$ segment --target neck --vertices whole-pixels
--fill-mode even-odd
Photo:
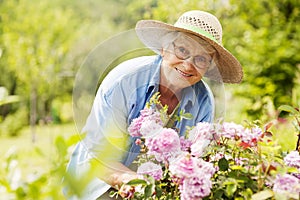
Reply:
[[[176,107],[179,102],[181,98],[181,94],[182,93],[178,92],[177,93],[170,89],[170,88],[160,85],[159,87],[159,91],[161,96],[160,97],[160,101],[162,104],[163,105],[168,105],[168,114],[171,114]]]
[[[165,86],[161,85],[159,85],[159,91],[161,96],[168,97],[170,99],[179,99],[181,95],[181,91],[180,93],[181,90],[177,90],[177,91]]]

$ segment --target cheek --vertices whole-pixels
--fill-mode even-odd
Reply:
[[[175,69],[179,64],[180,66],[180,61],[179,61],[175,59],[171,56],[165,56],[162,62],[164,67],[168,69],[168,70],[172,70]]]

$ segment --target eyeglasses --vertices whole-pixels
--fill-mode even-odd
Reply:
[[[198,56],[193,56],[193,62],[197,68],[201,69],[205,69],[208,68],[211,63],[211,59],[210,61],[206,56],[202,55],[196,55]],[[189,49],[188,51],[185,47],[180,46],[176,46],[174,42],[172,42],[174,48],[174,52],[176,57],[181,60],[185,60],[191,57],[190,53]]]

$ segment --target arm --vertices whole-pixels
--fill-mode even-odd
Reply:
[[[101,170],[96,170],[96,176],[111,186],[116,189],[118,189],[123,185],[121,184],[126,183],[131,180],[134,179],[138,178],[137,174],[121,163],[119,162],[112,162],[108,164],[110,165],[106,167],[98,163],[95,164],[95,169],[100,169],[101,167]]]
[[[135,172],[134,172],[121,163],[123,159],[128,152],[129,137],[127,131],[127,118],[128,112],[126,103],[128,100],[121,87],[116,87],[108,93],[104,93],[100,88],[95,99],[93,107],[83,131],[87,133],[86,137],[83,142],[91,157],[90,160],[93,171],[93,175],[97,177],[113,187],[117,188],[126,182],[137,177]]]

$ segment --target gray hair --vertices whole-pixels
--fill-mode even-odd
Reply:
[[[162,48],[166,49],[168,46],[178,38],[181,37],[191,37],[191,35],[189,34],[184,33],[175,31],[171,32],[170,32],[163,36],[162,41]],[[204,47],[207,52],[208,52],[213,58],[216,51],[215,48],[206,41],[203,39],[199,37],[193,37],[192,39],[199,43],[202,47]]]
[[[165,49],[180,36],[180,33],[176,31],[177,32],[173,31],[171,32],[169,32],[163,36],[162,41],[162,48]]]

